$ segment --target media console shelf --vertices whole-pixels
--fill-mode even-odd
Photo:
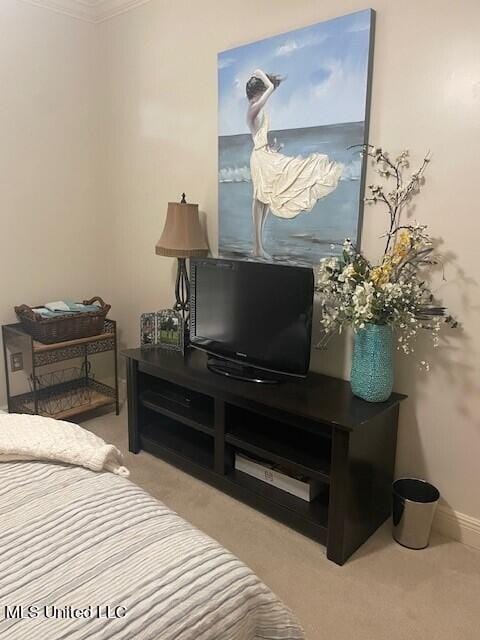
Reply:
[[[394,467],[399,403],[405,397],[394,393],[387,402],[376,404],[367,403],[353,396],[348,382],[311,372],[304,381],[267,386],[225,378],[209,371],[206,366],[206,356],[197,350],[188,350],[185,356],[157,348],[126,350],[128,381],[129,450],[136,453],[143,449],[299,530],[327,546],[327,558],[341,565],[390,516],[390,498]],[[288,466],[302,475],[323,483],[325,489],[310,503],[234,469],[235,452],[242,452]]]

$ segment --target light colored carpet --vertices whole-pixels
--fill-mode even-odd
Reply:
[[[326,560],[324,547],[204,483],[195,479],[145,452],[135,455],[128,452],[126,410],[118,417],[108,414],[81,424],[109,442],[116,444],[125,454],[126,464],[131,471],[132,480],[231,551],[256,572],[265,583],[294,611],[303,625],[309,640],[478,640],[480,636],[480,552],[433,534],[430,547],[422,551],[406,550],[391,540],[390,523],[386,523],[342,568]]]

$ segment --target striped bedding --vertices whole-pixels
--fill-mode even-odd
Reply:
[[[8,462],[0,465],[0,639],[5,640],[213,640],[292,640],[304,637],[298,624],[287,609],[249,569],[217,543],[188,524],[177,515],[126,479],[109,473],[97,473],[81,468],[41,462]]]

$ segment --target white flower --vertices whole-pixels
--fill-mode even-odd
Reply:
[[[321,270],[318,272],[317,279],[317,284],[319,285],[323,285],[328,283],[330,279],[330,274],[325,270]]]
[[[349,279],[355,276],[356,272],[353,264],[349,264],[344,271],[344,276],[348,279]]]

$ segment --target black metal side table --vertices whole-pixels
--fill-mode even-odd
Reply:
[[[117,339],[116,324],[114,320],[106,319],[102,333],[95,336],[52,344],[44,344],[36,341],[24,331],[19,323],[3,325],[2,329],[8,408],[9,413],[26,413],[68,420],[85,413],[103,407],[111,406],[119,414],[119,403],[117,357]],[[100,354],[110,355],[110,358],[101,358]]]

